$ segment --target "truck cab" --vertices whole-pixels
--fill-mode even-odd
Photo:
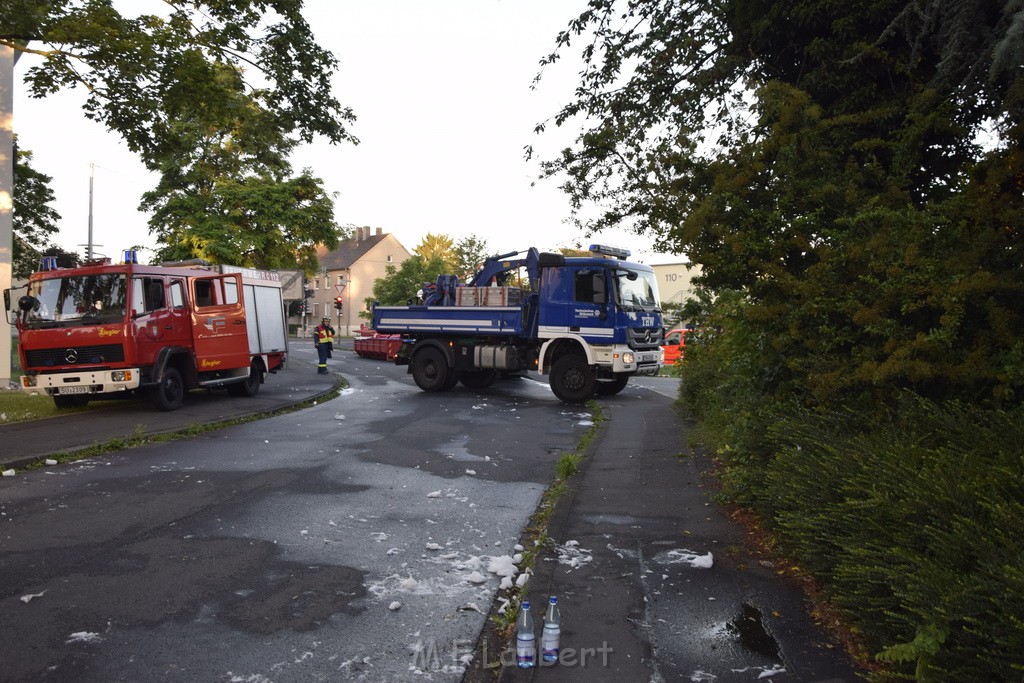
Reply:
[[[255,396],[264,374],[283,366],[287,346],[279,282],[268,282],[254,289],[242,270],[224,266],[188,267],[140,266],[129,250],[124,263],[112,264],[109,259],[75,268],[57,268],[54,261],[30,276],[25,292],[17,301],[16,322],[19,334],[18,351],[23,374],[20,385],[25,392],[50,395],[59,408],[80,406],[95,398],[127,397],[145,388],[162,410],[175,410],[187,390],[200,387],[226,387],[231,394]],[[4,292],[7,311],[11,310],[11,291]],[[257,306],[264,297],[270,305]]]
[[[541,276],[538,336],[549,343],[558,340],[574,340],[586,355],[588,363],[600,366],[599,379],[608,379],[606,373],[657,374],[659,367],[658,351],[661,337],[660,314],[656,282],[652,268],[610,259],[577,257],[565,259],[565,265],[545,269]],[[542,351],[542,371],[550,366],[554,358]]]
[[[570,257],[529,249],[525,258],[509,258],[522,252],[491,257],[468,284],[463,285],[453,276],[442,276],[427,288],[424,305],[399,307],[373,306],[373,326],[378,333],[403,335],[396,363],[407,363],[417,385],[425,391],[446,391],[460,381],[472,389],[482,388],[504,373],[532,370],[548,375],[555,396],[568,403],[584,402],[594,395],[614,395],[623,389],[631,376],[657,374],[661,366],[662,321],[656,280],[651,267],[626,261],[628,251],[593,244],[590,257]],[[507,286],[509,272],[527,271],[520,287]]]

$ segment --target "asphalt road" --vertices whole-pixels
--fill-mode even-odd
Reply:
[[[419,392],[403,368],[338,350],[330,365],[351,383],[338,397],[303,410],[163,444],[147,446],[0,479],[0,680],[138,681],[294,681],[321,680],[423,681],[489,680],[506,655],[487,648],[486,613],[501,603],[500,584],[561,455],[573,449],[590,425],[588,412],[559,403],[544,383],[531,378],[502,382],[478,395],[459,387],[442,395]],[[557,592],[563,607],[563,653],[573,656],[552,669],[505,669],[503,680],[635,681],[855,680],[852,672],[807,615],[802,594],[744,548],[743,534],[712,501],[704,462],[676,457],[685,449],[685,428],[672,409],[677,380],[641,377],[603,404],[607,417],[569,494],[560,501],[548,531],[559,546],[545,552],[528,586],[535,604]],[[309,343],[293,343],[290,369],[278,375],[263,400],[295,399],[317,389]],[[179,418],[202,421],[247,405],[229,397],[194,395]],[[142,405],[115,413],[125,429],[164,418]],[[578,655],[597,643],[609,647],[607,657],[582,665]],[[38,440],[54,432],[58,422],[37,423]]]
[[[486,569],[493,559],[510,555],[564,451],[572,449],[586,428],[587,413],[560,404],[543,384],[519,380],[497,388],[484,398],[459,389],[440,397],[416,391],[403,368],[338,352],[332,363],[352,384],[337,398],[302,411],[211,432],[201,437],[148,446],[0,479],[0,680],[131,680],[422,680],[423,651],[439,654],[439,667],[425,673],[434,680],[458,680],[463,673],[459,656],[472,649],[501,578]],[[122,416],[128,425],[153,411],[142,405]],[[299,342],[291,351],[299,359],[312,352]]]

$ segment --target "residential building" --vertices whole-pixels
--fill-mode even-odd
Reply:
[[[682,304],[693,295],[692,279],[699,276],[701,272],[700,266],[691,263],[679,262],[667,264],[652,265],[658,284],[659,292],[662,303],[677,304]],[[673,324],[681,321],[667,321],[666,324]]]
[[[385,277],[387,265],[392,265],[397,268],[412,255],[392,234],[383,232],[383,228],[357,227],[350,238],[340,241],[336,249],[330,251],[322,245],[318,247],[319,270],[313,277],[307,278],[306,289],[312,291],[312,296],[306,300],[306,314],[303,322],[307,329],[312,329],[325,314],[331,317],[338,335],[351,336],[358,333],[361,324],[367,321],[358,314],[366,309],[365,300],[372,297],[374,280]],[[342,311],[337,311],[335,302],[340,296]]]

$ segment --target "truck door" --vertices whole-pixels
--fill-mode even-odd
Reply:
[[[189,278],[193,340],[197,367],[200,372],[206,372],[247,367],[250,363],[244,306],[242,301],[241,278],[237,273]]]
[[[606,269],[597,267],[588,267],[575,270],[573,274],[573,300],[569,309],[569,331],[579,334],[591,343],[600,344],[613,342],[613,324],[608,315],[609,290]]]
[[[135,275],[131,283],[131,311],[132,333],[136,342],[136,362],[141,365],[152,365],[162,347],[189,345],[191,336],[189,332],[189,316],[184,304],[183,280],[175,279],[168,283],[159,275]]]
[[[599,344],[613,343],[613,322],[608,313],[610,295],[606,269],[594,266],[545,269],[542,281],[543,297],[546,303],[540,309],[540,329],[548,335],[567,332],[580,335],[590,343]]]

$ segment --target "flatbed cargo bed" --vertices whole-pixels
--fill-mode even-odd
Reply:
[[[523,311],[521,307],[400,306],[396,307],[378,306],[374,308],[373,326],[379,333],[386,334],[418,333],[455,334],[471,333],[492,336],[523,336]]]

